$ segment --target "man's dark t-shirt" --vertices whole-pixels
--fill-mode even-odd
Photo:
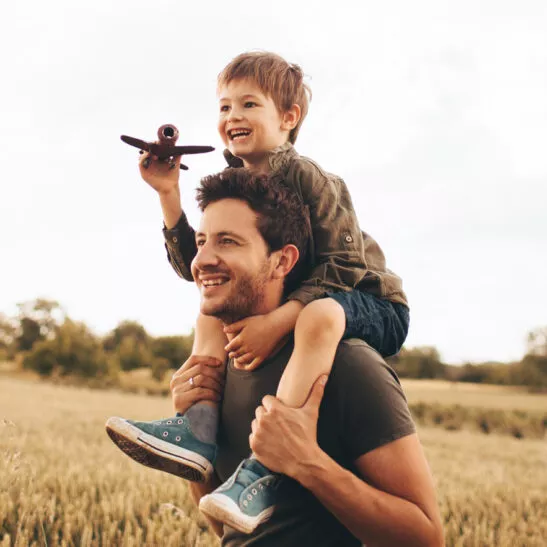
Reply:
[[[342,466],[357,474],[354,462],[358,457],[389,442],[413,433],[415,429],[402,388],[395,373],[376,352],[360,340],[345,340],[339,346],[321,406],[318,424],[318,442],[322,449]],[[331,547],[361,546],[360,542],[308,491],[295,482],[287,480],[288,494],[269,520],[250,535],[241,534],[226,526],[222,543],[226,546],[301,546]],[[237,371],[230,362],[227,371],[218,443],[219,447],[215,468],[221,480],[225,481],[233,472],[242,459],[250,455],[249,436],[256,409],[265,395],[275,395],[279,381],[293,349],[292,342],[253,372]]]

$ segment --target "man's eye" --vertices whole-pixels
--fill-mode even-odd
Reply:
[[[229,238],[222,238],[220,241],[221,244],[224,245],[231,245],[236,243],[233,239]]]
[[[257,103],[252,101],[248,101],[244,103],[244,107],[247,108],[252,108],[258,105],[257,104]]]

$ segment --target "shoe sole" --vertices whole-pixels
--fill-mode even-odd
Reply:
[[[207,459],[196,453],[158,439],[146,433],[119,417],[110,417],[105,425],[107,434],[116,445],[128,456],[139,463],[151,468],[169,473],[193,482],[204,482],[209,478],[214,468]]]
[[[273,506],[263,511],[258,515],[254,517],[243,515],[236,503],[225,495],[209,494],[201,498],[199,505],[199,509],[210,517],[224,523],[245,534],[250,534],[261,524],[269,520],[274,510]]]

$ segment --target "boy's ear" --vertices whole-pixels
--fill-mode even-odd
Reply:
[[[290,109],[283,113],[282,120],[282,129],[290,131],[295,128],[300,120],[301,116],[301,110],[299,105],[293,104]]]
[[[299,257],[299,253],[298,249],[295,245],[289,244],[276,252],[277,255],[273,274],[274,278],[285,278],[288,274],[294,267],[298,261]]]

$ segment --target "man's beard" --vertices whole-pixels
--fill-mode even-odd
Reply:
[[[230,324],[245,318],[256,314],[261,309],[265,296],[266,285],[269,275],[269,264],[266,260],[258,274],[252,275],[251,274],[241,277],[231,292],[224,301],[208,313],[203,314],[213,316],[219,319],[226,324]]]

